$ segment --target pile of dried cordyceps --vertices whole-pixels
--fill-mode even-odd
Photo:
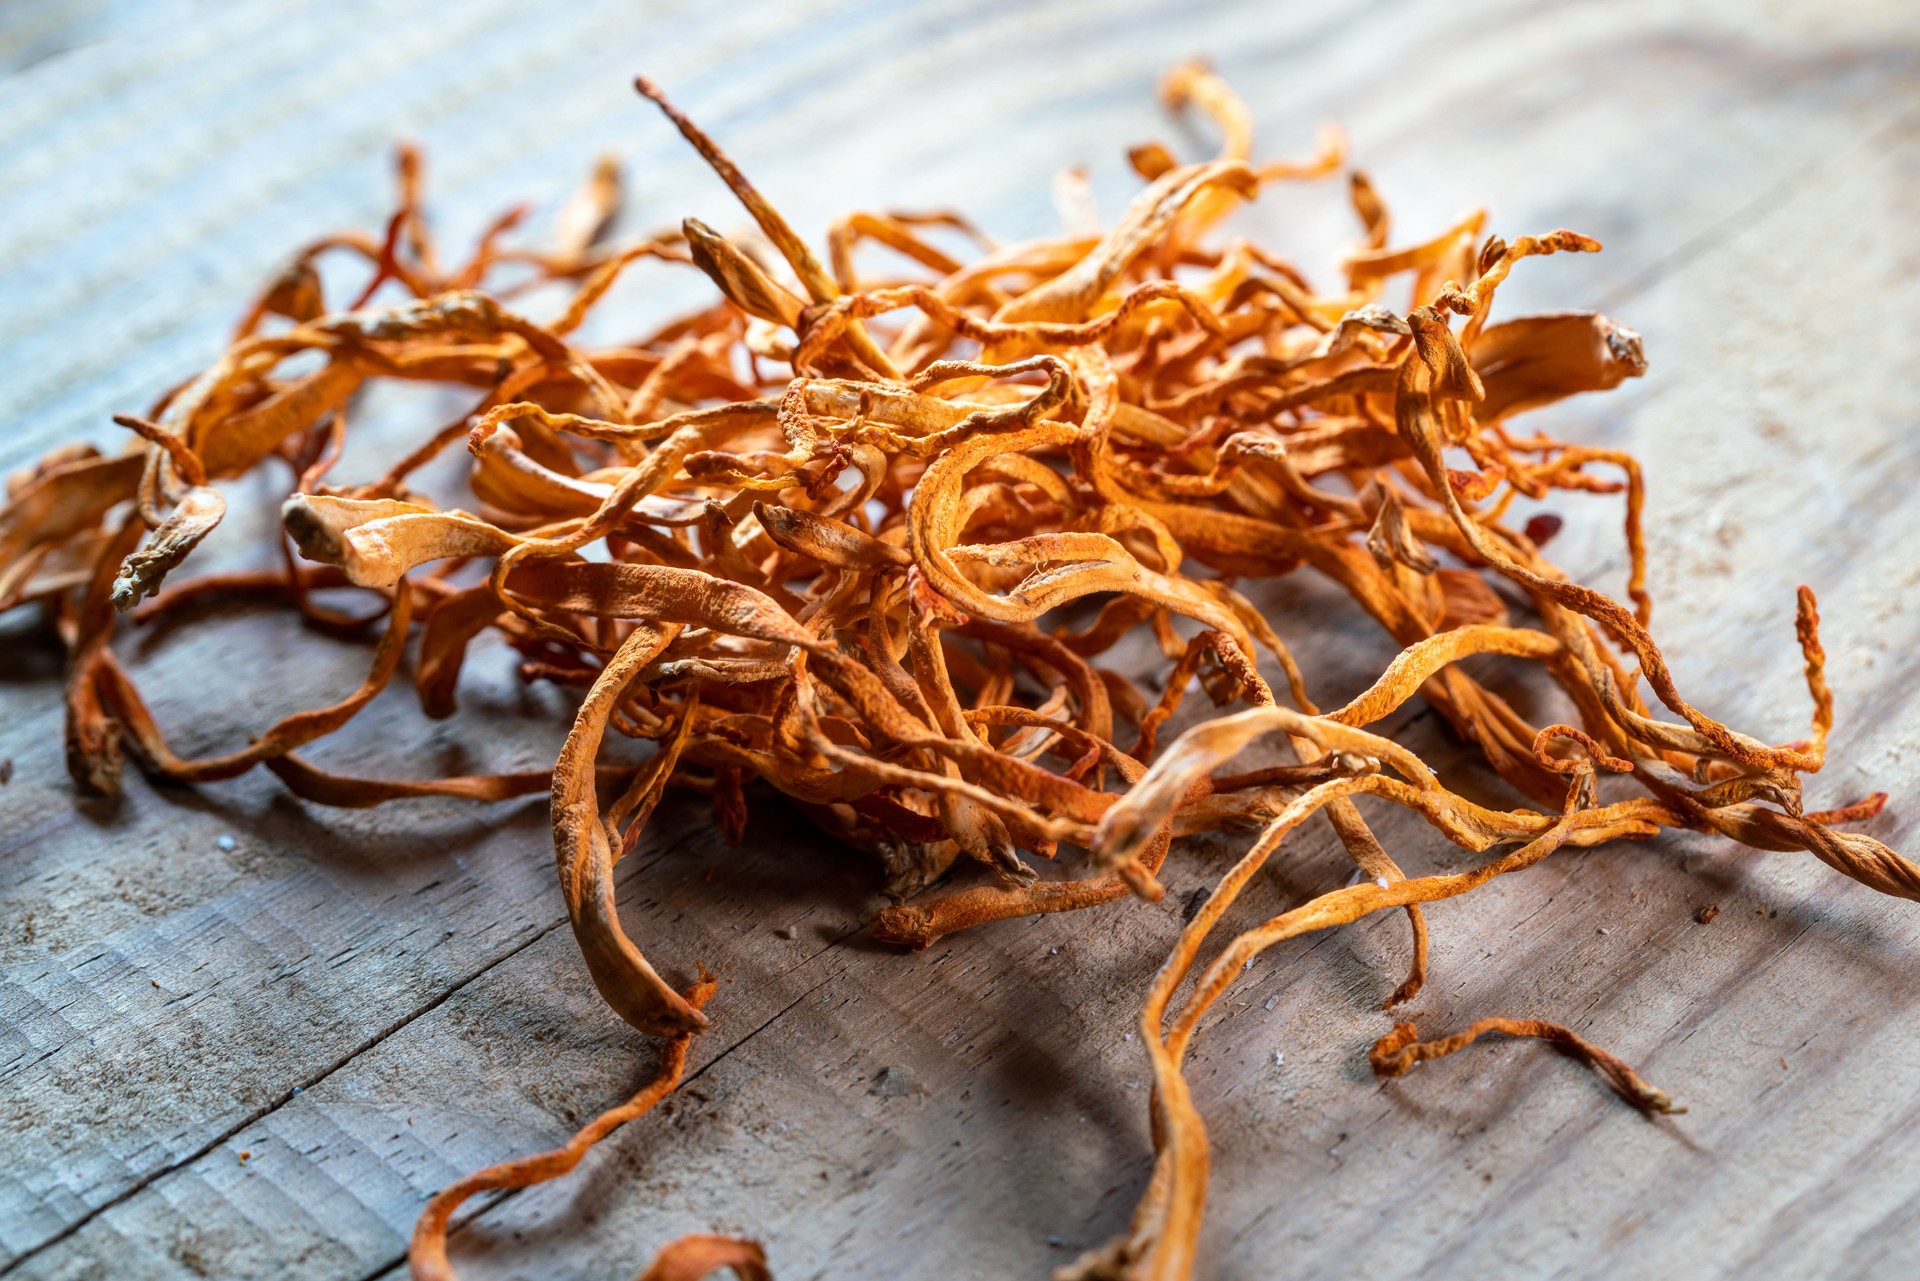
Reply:
[[[1459,894],[1556,851],[1685,826],[1772,850],[1804,850],[1876,890],[1920,899],[1920,871],[1872,839],[1831,830],[1880,806],[1803,813],[1799,775],[1820,769],[1831,716],[1812,595],[1801,592],[1798,629],[1815,714],[1807,741],[1775,747],[1730,729],[1685,702],[1648,634],[1638,468],[1628,455],[1510,431],[1515,413],[1641,373],[1637,335],[1594,313],[1489,320],[1496,289],[1522,257],[1599,248],[1578,234],[1484,240],[1479,213],[1418,244],[1390,249],[1387,213],[1363,175],[1349,176],[1363,237],[1331,294],[1258,245],[1205,239],[1217,219],[1268,183],[1340,172],[1338,143],[1304,165],[1252,162],[1246,110],[1203,66],[1174,72],[1165,95],[1209,113],[1225,137],[1218,159],[1183,165],[1157,145],[1132,153],[1146,186],[1117,225],[955,258],[927,228],[973,233],[957,218],[853,215],[833,226],[826,267],[703,134],[639,82],[745,204],[781,261],[689,220],[682,234],[614,250],[601,244],[620,184],[607,166],[568,208],[551,252],[502,249],[503,218],[464,267],[443,270],[423,226],[412,160],[388,234],[315,242],[267,287],[219,362],[163,399],[128,453],[65,449],[15,481],[0,526],[0,606],[40,601],[69,645],[68,763],[84,789],[116,789],[121,750],[163,779],[212,782],[264,764],[303,799],[353,807],[424,795],[497,799],[550,787],[560,881],[589,971],[608,1003],[635,1028],[673,1039],[665,1077],[559,1151],[482,1172],[434,1198],[415,1235],[415,1275],[445,1278],[448,1217],[467,1195],[563,1174],[592,1142],[672,1089],[712,984],[676,993],[620,929],[611,876],[668,785],[709,791],[722,829],[740,832],[746,781],[763,778],[839,839],[877,855],[899,897],[917,897],[963,858],[983,863],[990,880],[883,911],[876,934],[915,947],[977,923],[1160,894],[1154,877],[1176,836],[1237,825],[1263,832],[1189,924],[1149,994],[1141,1022],[1154,1073],[1157,1163],[1129,1235],[1062,1271],[1069,1276],[1184,1277],[1201,1227],[1208,1153],[1180,1068],[1196,1025],[1258,951],[1298,934],[1401,908],[1413,927],[1413,965],[1394,1002],[1420,989],[1427,944],[1419,904]],[[345,700],[282,720],[230,755],[191,761],[174,756],[112,646],[116,610],[149,619],[214,592],[273,593],[336,625],[307,594],[345,584],[381,597],[386,619],[365,684]],[[465,649],[490,628],[526,654],[529,673],[587,691],[552,774],[393,780],[334,775],[296,753],[346,722],[390,680],[417,632],[414,679],[428,715],[450,715]],[[1404,648],[1369,690],[1336,711],[1315,708],[1277,630],[1233,586],[1306,566],[1332,578]],[[1516,495],[1625,491],[1632,610],[1570,581],[1502,517]],[[1323,811],[1366,876],[1236,936],[1173,1005],[1206,938],[1288,832]],[[383,377],[472,387],[472,412],[423,436],[381,476],[329,484],[356,389]],[[219,481],[287,466],[284,527],[308,564],[161,585],[223,516]],[[723,297],[641,341],[597,350],[568,340],[621,271],[643,255],[698,267]],[[1365,729],[1419,692],[1532,807],[1490,810],[1452,793],[1414,753]],[[1620,1062],[1554,1024],[1496,1019],[1425,1045],[1404,1024],[1374,1049],[1375,1070],[1393,1074],[1493,1029],[1558,1040],[1644,1110],[1672,1107]],[[1468,851],[1503,851],[1467,873],[1408,877],[1368,832],[1357,797],[1405,805]],[[1457,664],[1471,654],[1537,662],[1564,691],[1578,725],[1533,726]],[[753,1243],[707,1236],[674,1243],[647,1276],[766,1275]],[[578,284],[562,314],[538,323],[481,290],[500,274]],[[409,485],[414,469],[462,440],[473,456],[463,511]],[[1153,698],[1100,658],[1143,627],[1172,666]],[[1246,704],[1156,751],[1156,735],[1196,676],[1217,702]],[[334,250],[366,258],[373,280],[346,308],[325,299],[312,261]],[[1265,734],[1289,745],[1298,763],[1228,776],[1215,769]],[[637,771],[596,767],[608,726],[658,746]],[[863,278],[852,251],[876,240],[917,265],[908,280]],[[1039,881],[1027,860],[1068,846],[1083,878]],[[1629,772],[1646,794],[1602,804],[1594,779]],[[1489,575],[1529,601],[1539,625],[1513,625]],[[1255,668],[1263,650],[1286,676],[1279,701]],[[1411,311],[1380,305],[1393,279],[1411,282]],[[1678,721],[1654,717],[1629,662]],[[1054,612],[1091,597],[1074,628]]]

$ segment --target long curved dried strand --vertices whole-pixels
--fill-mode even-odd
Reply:
[[[673,1035],[664,1044],[661,1064],[654,1078],[623,1103],[594,1117],[560,1148],[487,1167],[448,1186],[433,1196],[417,1221],[409,1243],[408,1258],[414,1281],[456,1281],[447,1251],[447,1239],[452,1217],[464,1202],[483,1192],[524,1188],[559,1178],[572,1171],[596,1143],[627,1123],[647,1113],[680,1084],[692,1038],[690,1031]],[[717,981],[704,972],[682,999],[690,1010],[701,1010],[717,989]],[[715,1262],[712,1267],[735,1266],[729,1262]]]
[[[1418,1040],[1414,1023],[1400,1023],[1369,1050],[1368,1061],[1376,1076],[1401,1076],[1423,1062],[1458,1052],[1487,1032],[1496,1032],[1510,1037],[1544,1039],[1596,1073],[1616,1094],[1645,1114],[1682,1114],[1688,1109],[1675,1104],[1667,1093],[1649,1085],[1623,1060],[1557,1023],[1536,1019],[1514,1019],[1494,1016],[1481,1019],[1455,1034],[1423,1042]]]

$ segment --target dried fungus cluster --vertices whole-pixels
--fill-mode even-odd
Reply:
[[[1689,827],[1769,850],[1802,850],[1882,892],[1920,899],[1920,873],[1890,849],[1834,825],[1875,813],[1883,797],[1820,813],[1802,809],[1801,777],[1820,768],[1832,715],[1812,595],[1802,589],[1797,626],[1814,713],[1805,740],[1774,746],[1718,722],[1683,699],[1649,633],[1640,471],[1628,454],[1516,431],[1522,412],[1642,373],[1638,336],[1594,312],[1494,318],[1495,292],[1522,258],[1600,247],[1576,233],[1488,238],[1478,212],[1418,243],[1393,244],[1385,205],[1332,138],[1306,163],[1255,161],[1245,107],[1201,65],[1169,76],[1166,100],[1210,115],[1222,139],[1217,158],[1185,164],[1156,144],[1131,152],[1145,186],[1115,226],[1101,231],[1070,178],[1065,235],[1000,247],[954,215],[852,214],[831,227],[824,264],[700,130],[639,82],[747,207],[765,243],[701,226],[622,247],[607,241],[620,175],[605,164],[566,209],[545,251],[510,248],[515,216],[500,219],[462,266],[445,267],[422,219],[417,161],[403,155],[401,204],[382,236],[344,235],[310,244],[264,289],[219,360],[163,397],[120,454],[68,447],[12,481],[0,528],[0,606],[49,610],[68,651],[67,754],[81,789],[115,791],[124,755],[158,778],[211,783],[263,765],[309,802],[359,807],[431,795],[493,800],[550,789],[559,881],[591,979],[620,1018],[672,1042],[663,1078],[560,1150],[483,1171],[436,1196],[414,1235],[415,1275],[447,1277],[446,1225],[466,1196],[561,1175],[601,1136],[671,1090],[713,984],[675,991],[620,928],[612,875],[669,786],[705,792],[722,831],[739,834],[752,781],[764,781],[841,842],[876,856],[898,904],[879,914],[876,935],[912,947],[984,922],[1160,895],[1156,874],[1181,836],[1227,828],[1260,833],[1190,922],[1147,996],[1140,1026],[1152,1067],[1156,1164],[1129,1234],[1063,1270],[1068,1277],[1184,1277],[1191,1271],[1207,1186],[1206,1136],[1180,1072],[1195,1029],[1256,953],[1282,940],[1393,908],[1411,925],[1411,963],[1390,1005],[1420,990],[1428,942],[1420,904],[1464,893],[1559,850]],[[240,595],[283,600],[323,630],[356,626],[314,593],[350,586],[379,604],[364,684],[215,758],[177,757],[113,646],[118,626]],[[490,631],[521,652],[524,676],[580,690],[579,712],[552,772],[435,778],[347,778],[302,756],[391,682],[407,650],[422,709],[452,715],[466,650]],[[1337,582],[1401,649],[1370,689],[1337,709],[1317,708],[1286,644],[1309,620],[1262,616],[1238,587],[1302,569]],[[1329,293],[1263,246],[1218,235],[1218,220],[1269,184],[1345,175],[1360,234]],[[1630,606],[1571,581],[1540,554],[1550,527],[1509,523],[1509,504],[1559,490],[1623,496]],[[1239,893],[1290,831],[1323,813],[1364,875],[1203,951]],[[335,476],[357,391],[383,378],[467,388],[471,411],[419,429],[379,476]],[[648,256],[703,271],[720,293],[707,307],[622,346],[584,346],[573,335],[619,274]],[[226,512],[221,483],[258,470],[285,482],[283,568],[185,578],[179,568]],[[1475,805],[1373,725],[1417,693],[1512,786],[1514,809]],[[1491,1018],[1456,1037],[1421,1045],[1404,1024],[1373,1051],[1376,1071],[1396,1073],[1491,1030],[1557,1039],[1642,1109],[1672,1107],[1622,1063],[1554,1024]],[[1370,832],[1357,800],[1403,805],[1482,860],[1456,875],[1409,875]],[[1474,654],[1539,666],[1564,693],[1566,724],[1535,726],[1458,664]],[[669,1245],[646,1276],[767,1275],[753,1242],[702,1236]],[[416,490],[421,465],[463,445],[471,455],[463,494]],[[319,256],[362,258],[370,275],[356,299],[324,297]],[[1136,635],[1165,655],[1161,678],[1143,687],[1109,660]],[[1159,742],[1191,685],[1233,711]],[[572,290],[560,314],[538,321],[514,309],[522,291],[559,282]],[[1289,749],[1292,763],[1226,773],[1229,759],[1262,737]],[[607,731],[653,744],[638,767],[605,763]],[[899,275],[876,279],[855,264],[866,242],[890,249]],[[1597,773],[1631,775],[1632,795],[1603,802]]]

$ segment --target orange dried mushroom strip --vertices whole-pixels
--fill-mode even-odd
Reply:
[[[434,1195],[417,1221],[409,1244],[408,1259],[415,1281],[454,1281],[455,1274],[448,1256],[447,1239],[452,1218],[463,1203],[483,1192],[525,1188],[561,1177],[573,1170],[596,1143],[627,1123],[647,1113],[680,1084],[691,1042],[691,1029],[672,1035],[664,1044],[661,1064],[654,1078],[625,1102],[593,1118],[560,1148],[491,1166],[460,1179]],[[766,1275],[763,1258],[747,1262],[759,1249],[753,1246],[750,1252],[687,1248],[675,1259],[663,1251],[667,1271],[658,1259],[646,1275],[669,1277],[700,1277],[721,1266],[735,1266],[747,1280]],[[698,1012],[717,990],[717,981],[703,973],[681,1000],[690,1011]],[[689,1271],[696,1261],[713,1260],[704,1271]]]
[[[1419,1041],[1414,1023],[1400,1023],[1369,1050],[1368,1059],[1374,1073],[1379,1076],[1401,1076],[1425,1061],[1440,1058],[1464,1048],[1486,1032],[1496,1032],[1507,1036],[1544,1039],[1595,1072],[1620,1098],[1647,1114],[1683,1114],[1687,1109],[1674,1103],[1666,1093],[1647,1084],[1626,1062],[1561,1025],[1544,1020],[1486,1017],[1455,1034],[1429,1041]]]

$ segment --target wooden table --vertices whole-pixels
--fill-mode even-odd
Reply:
[[[1182,54],[1208,52],[1252,103],[1266,154],[1306,153],[1322,119],[1342,120],[1410,241],[1480,201],[1504,234],[1568,226],[1599,236],[1605,255],[1522,266],[1501,308],[1601,307],[1644,332],[1652,372],[1619,392],[1547,410],[1542,426],[1638,452],[1648,463],[1657,632],[1696,703],[1775,742],[1801,734],[1807,711],[1790,634],[1795,583],[1819,588],[1841,717],[1817,804],[1895,793],[1868,832],[1913,852],[1920,457],[1920,17],[1909,3],[1293,5],[822,3],[733,12],[692,4],[45,2],[0,12],[0,462],[14,467],[61,440],[91,438],[212,358],[246,293],[299,240],[385,217],[391,140],[422,140],[442,234],[460,244],[509,198],[551,209],[604,148],[636,174],[626,227],[743,221],[719,186],[627,85],[641,69],[665,82],[803,229],[849,207],[963,206],[1003,238],[1051,231],[1051,175],[1085,160],[1109,217],[1131,189],[1122,147],[1157,136],[1192,154],[1208,140],[1154,107],[1155,75]],[[77,803],[61,768],[55,650],[27,617],[0,622],[0,751],[16,768],[0,797],[0,1277],[395,1277],[424,1199],[472,1167],[554,1144],[649,1073],[655,1050],[600,1005],[565,927],[538,800],[483,809],[430,801],[341,814],[292,802],[266,777],[165,793],[133,778],[121,804]],[[1692,1110],[1651,1125],[1538,1044],[1492,1043],[1397,1082],[1375,1082],[1364,1064],[1406,945],[1397,919],[1300,940],[1267,956],[1201,1040],[1189,1075],[1213,1137],[1215,1176],[1202,1273],[1214,1276],[1920,1276],[1920,911],[1848,883],[1810,859],[1677,836],[1560,857],[1434,911],[1434,980],[1414,1010],[1435,1031],[1490,1012],[1560,1019],[1625,1056]],[[726,978],[680,1094],[557,1185],[472,1205],[455,1247],[468,1277],[626,1277],[675,1234],[722,1229],[764,1239],[780,1278],[1035,1276],[1121,1229],[1148,1171],[1144,1053],[1127,1032],[1189,892],[1222,870],[1219,844],[1174,855],[1168,902],[986,928],[906,956],[869,941],[875,875],[767,799],[741,848],[723,846],[695,806],[668,807],[621,881],[627,926],[674,975],[702,960]],[[364,660],[261,611],[129,647],[184,750],[227,747]],[[552,759],[567,710],[553,690],[520,688],[502,651],[475,661],[459,719],[427,723],[402,694],[382,698],[327,757],[340,767],[527,768]],[[1327,700],[1358,690],[1391,653],[1358,612],[1304,578],[1263,597]],[[1337,186],[1273,194],[1244,227],[1323,266],[1349,231]],[[1589,583],[1621,590],[1617,499],[1569,502],[1556,557]],[[1243,910],[1249,921],[1344,875],[1330,832],[1300,835]],[[1417,704],[1389,727],[1468,788],[1500,792]],[[1384,815],[1376,831],[1410,868],[1459,864],[1426,827]],[[658,314],[673,283],[658,271],[617,302],[621,316]],[[889,1067],[917,1088],[875,1089]]]

